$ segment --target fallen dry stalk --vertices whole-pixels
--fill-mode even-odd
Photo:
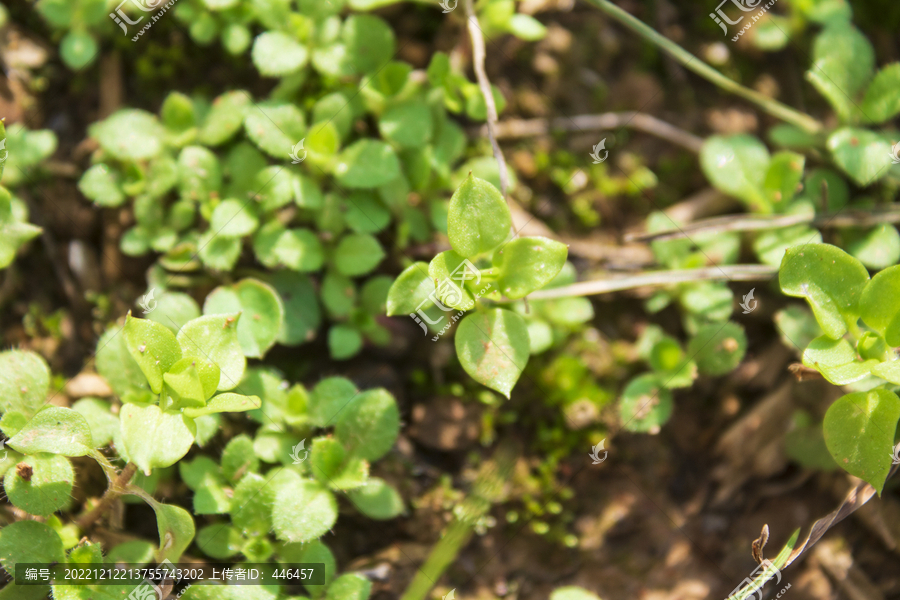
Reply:
[[[581,131],[581,132],[617,129],[628,127],[655,136],[683,147],[698,154],[703,144],[703,139],[646,113],[634,112],[621,112],[586,115],[578,115],[570,117],[507,120],[496,124],[494,135],[499,139],[510,139],[540,136],[555,132]],[[483,136],[487,133],[487,127],[482,127],[480,131]]]
[[[723,265],[696,269],[658,271],[629,276],[581,282],[564,287],[541,290],[528,295],[531,300],[540,300],[565,297],[595,295],[648,286],[661,286],[687,282],[720,280],[737,281],[750,281],[771,279],[777,272],[778,268],[766,265]]]

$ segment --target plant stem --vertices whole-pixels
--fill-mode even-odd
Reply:
[[[640,35],[672,56],[686,68],[705,78],[722,89],[739,96],[755,104],[769,114],[811,133],[816,133],[823,129],[823,124],[811,117],[762,94],[739,84],[708,65],[674,42],[665,37],[638,19],[618,7],[608,0],[586,0]]]
[[[108,510],[113,501],[124,493],[127,486],[137,471],[137,466],[133,463],[128,463],[114,480],[110,484],[106,492],[96,507],[80,518],[76,522],[77,527],[83,532],[88,528]]]
[[[418,570],[400,600],[424,600],[427,594],[450,564],[454,562],[460,551],[470,539],[473,528],[471,523],[460,520],[455,520],[448,529],[446,533],[435,545],[426,561]]]
[[[777,267],[762,265],[724,265],[703,268],[649,272],[627,277],[605,279],[581,282],[567,286],[536,291],[528,296],[533,300],[540,300],[567,297],[595,295],[648,286],[660,286],[697,281],[712,280],[745,281],[766,280],[778,273]]]

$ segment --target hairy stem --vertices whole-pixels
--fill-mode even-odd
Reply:
[[[96,507],[80,518],[76,522],[77,527],[84,532],[87,529],[108,510],[111,504],[126,491],[126,487],[134,476],[137,470],[137,466],[133,463],[128,463],[112,482]]]
[[[760,93],[741,85],[722,74],[674,42],[668,39],[638,19],[618,7],[608,0],[585,0],[592,4],[671,55],[686,68],[705,78],[717,86],[755,104],[769,114],[811,133],[816,133],[823,129],[823,124],[811,117]]]

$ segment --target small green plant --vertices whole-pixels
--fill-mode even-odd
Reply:
[[[895,393],[900,381],[900,362],[894,348],[900,345],[900,309],[895,301],[900,283],[900,266],[885,268],[872,278],[862,263],[837,247],[824,244],[809,244],[793,247],[787,251],[779,272],[780,287],[785,294],[806,299],[822,332],[803,349],[803,364],[820,372],[825,379],[836,385],[851,386],[857,390],[841,397],[828,408],[823,424],[824,440],[830,454],[842,469],[872,484],[880,495],[894,458],[893,446],[900,413],[900,400]]]
[[[451,197],[448,215],[448,235],[452,249],[439,254],[428,264],[420,261],[407,267],[398,277],[389,291],[387,302],[388,316],[409,315],[424,328],[426,323],[437,330],[436,339],[459,319],[459,327],[455,334],[455,347],[460,363],[473,379],[508,397],[526,365],[531,348],[528,326],[523,318],[508,305],[546,286],[559,274],[565,264],[568,251],[565,245],[547,238],[531,237],[509,239],[512,225],[511,213],[499,191],[491,183],[470,175]],[[442,312],[458,311],[444,322]],[[464,313],[477,307],[476,313],[463,317]]]

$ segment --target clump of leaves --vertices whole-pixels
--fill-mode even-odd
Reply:
[[[836,385],[852,386],[856,391],[843,396],[829,407],[823,424],[825,445],[837,464],[846,471],[871,483],[880,494],[893,461],[893,446],[897,424],[900,419],[900,400],[894,391],[900,383],[900,364],[894,348],[900,344],[898,309],[894,300],[900,281],[900,266],[888,267],[872,277],[861,262],[837,247],[825,244],[810,244],[793,247],[787,251],[779,271],[780,287],[785,294],[806,299],[823,334],[811,341],[803,352],[803,364],[820,372],[826,380]]]
[[[457,356],[466,372],[476,380],[508,397],[526,365],[531,349],[528,327],[524,319],[511,308],[510,304],[549,284],[563,268],[568,253],[565,245],[547,238],[531,237],[509,239],[512,222],[511,214],[501,194],[490,182],[470,175],[452,196],[448,214],[448,235],[452,249],[439,254],[429,263],[413,263],[402,272],[389,291],[387,305],[388,315],[410,315],[424,330],[426,322],[433,328],[441,324],[437,338],[466,312],[477,307],[476,312],[461,319],[455,338]],[[445,324],[441,312],[458,311]]]

